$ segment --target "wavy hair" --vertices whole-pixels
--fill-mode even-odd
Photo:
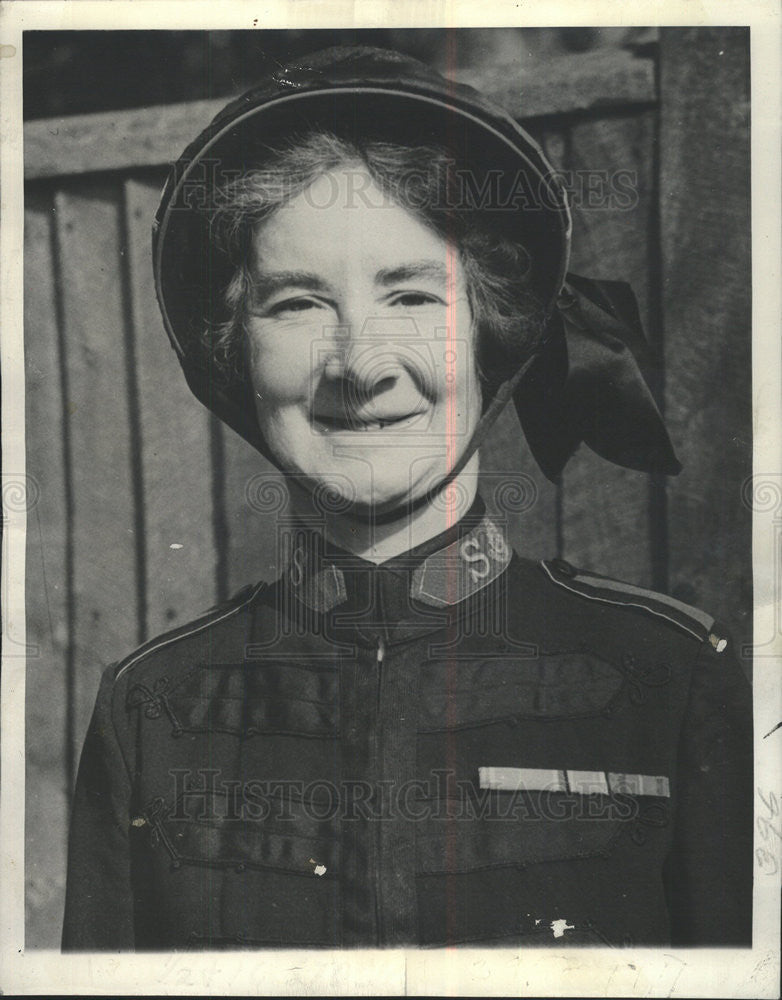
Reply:
[[[545,306],[532,288],[530,255],[523,243],[501,234],[488,213],[470,204],[460,183],[460,175],[446,149],[438,146],[404,146],[385,142],[350,140],[320,130],[290,137],[285,144],[267,150],[262,165],[217,188],[208,220],[211,240],[218,251],[228,256],[233,274],[223,292],[223,320],[206,326],[202,333],[203,346],[218,376],[227,382],[246,379],[243,349],[247,303],[251,300],[254,239],[259,227],[279,208],[307,189],[318,177],[342,166],[362,165],[386,198],[407,210],[457,250],[465,273],[468,298],[476,334],[478,370],[489,392],[538,347],[545,331]]]

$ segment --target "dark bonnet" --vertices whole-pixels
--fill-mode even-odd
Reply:
[[[644,343],[632,294],[627,286],[566,275],[570,241],[570,214],[563,185],[533,139],[505,112],[471,88],[446,80],[425,64],[397,52],[367,47],[330,48],[267,73],[258,85],[226,106],[187,148],[170,172],[153,226],[153,249],[156,290],[165,325],[190,387],[199,400],[267,457],[271,455],[257,425],[251,387],[247,380],[228,383],[216,377],[203,346],[203,329],[223,319],[223,293],[232,273],[232,265],[209,241],[208,210],[215,187],[263,162],[265,150],[289,136],[316,128],[406,145],[444,145],[460,168],[474,177],[478,191],[489,170],[498,184],[490,190],[504,208],[492,213],[492,224],[527,246],[532,258],[532,283],[549,314],[549,330],[543,349],[505,382],[495,394],[452,478],[483,440],[502,407],[513,396],[529,444],[544,473],[554,479],[582,440],[607,459],[634,468],[672,473],[680,470],[659,413],[633,356],[643,363]]]

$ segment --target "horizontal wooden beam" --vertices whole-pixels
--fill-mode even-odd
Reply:
[[[575,55],[560,56],[528,64],[496,64],[455,73],[454,78],[479,90],[504,107],[519,120],[538,117],[571,114],[608,108],[651,103],[656,101],[653,58],[636,56],[632,50],[616,47],[606,47]]]
[[[24,152],[25,178],[32,179],[169,164],[227,102],[227,98],[176,104],[31,121],[24,126]],[[582,112],[599,108],[645,104],[655,100],[653,62],[622,48],[605,48],[582,54],[563,56],[532,64],[495,65],[461,71],[454,76],[491,97],[520,119]]]
[[[193,102],[31,121],[24,125],[24,174],[26,179],[62,176],[146,166],[156,166],[172,162],[227,101],[202,100]]]

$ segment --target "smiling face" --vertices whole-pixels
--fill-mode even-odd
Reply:
[[[246,311],[247,354],[260,428],[273,454],[285,472],[304,477],[310,489],[322,484],[362,507],[389,509],[420,497],[450,471],[468,442],[481,414],[481,396],[475,361],[474,330],[459,253],[406,209],[389,202],[359,166],[348,165],[323,175],[264,222],[254,236],[251,301]]]

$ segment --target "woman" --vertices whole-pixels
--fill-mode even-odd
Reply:
[[[628,346],[641,343],[627,287],[566,275],[570,222],[564,192],[536,145],[505,113],[405,56],[379,49],[330,49],[276,74],[225,109],[183,155],[165,188],[155,228],[155,281],[166,326],[193,393],[283,470],[297,516],[277,530],[288,568],[274,585],[249,588],[215,612],[151,642],[105,674],[82,758],[72,825],[64,946],[75,949],[502,944],[749,944],[751,928],[751,734],[749,691],[721,630],[707,614],[666,597],[580,571],[560,561],[533,563],[514,554],[477,495],[478,449],[503,406],[513,399],[530,446],[545,473],[554,478],[582,439],[609,461],[670,474],[679,468],[660,417]]]

